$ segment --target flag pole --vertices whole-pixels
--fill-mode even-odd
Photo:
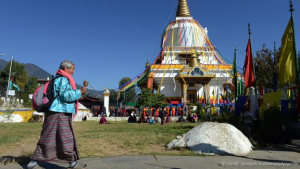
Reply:
[[[290,0],[290,10],[289,10],[291,13],[291,22],[293,30],[293,34],[294,48],[295,61],[296,67],[296,78],[297,78],[296,82],[298,86],[297,89],[298,87],[298,97],[300,93],[300,89],[299,87],[300,83],[299,78],[299,68],[297,54],[296,44],[295,33],[294,22],[293,13],[294,9],[293,7],[292,0]]]
[[[236,56],[237,46],[235,46],[234,51],[234,65],[233,69],[234,77],[235,93],[234,101],[235,105],[235,110],[234,110],[235,112],[235,116],[236,114],[237,100],[238,85],[237,84],[237,75],[236,60]]]
[[[276,63],[276,43],[274,40],[274,58],[273,62],[274,68],[274,72],[273,79],[274,77],[274,82],[273,87],[274,85],[273,89],[275,93],[277,90],[277,71],[275,67]]]
[[[236,62],[236,56],[237,46],[235,46],[234,53],[234,66],[233,70],[234,68],[233,74],[234,72],[234,83],[236,92],[235,93],[235,101],[236,103],[237,93],[237,77]]]
[[[250,29],[250,23],[248,23],[248,31],[250,42],[251,57],[252,61],[252,65],[254,77],[254,82],[255,96],[257,95],[256,83],[255,68],[253,64],[254,64],[252,52],[252,44],[251,35],[252,33]]]

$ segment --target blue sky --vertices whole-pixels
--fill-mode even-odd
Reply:
[[[152,62],[160,50],[161,34],[169,22],[175,19],[175,9],[177,5],[177,0],[25,0],[0,0],[0,52],[7,55],[2,58],[8,61],[12,54],[16,61],[23,63],[34,63],[53,75],[58,69],[60,62],[67,59],[72,61],[77,65],[74,76],[76,83],[81,84],[86,78],[95,89],[102,90],[104,86],[117,89],[119,80],[123,77],[134,77],[143,71],[147,58]],[[244,62],[246,45],[248,40],[248,23],[251,24],[253,52],[262,48],[264,42],[272,51],[274,40],[278,48],[281,44],[281,38],[289,20],[289,0],[188,0],[191,15],[204,27],[208,27],[208,35],[211,41],[218,49],[226,59],[232,61],[235,43],[238,47],[237,58],[238,65],[242,67]],[[300,2],[293,0],[297,45],[297,49],[300,50]]]

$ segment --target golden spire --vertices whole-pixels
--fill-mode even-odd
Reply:
[[[179,0],[177,11],[177,12],[176,16],[179,17],[190,17],[190,13],[189,8],[187,2],[187,0]]]
[[[146,68],[150,66],[149,61],[148,63],[148,59],[147,58],[147,63],[145,65]]]

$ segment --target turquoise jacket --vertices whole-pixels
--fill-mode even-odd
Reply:
[[[54,82],[53,89],[54,97],[57,97],[53,102],[49,109],[51,111],[56,112],[67,113],[71,113],[75,114],[75,101],[81,98],[81,91],[79,90],[74,90],[66,77],[57,77]]]

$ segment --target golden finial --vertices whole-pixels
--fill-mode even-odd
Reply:
[[[145,65],[146,68],[150,66],[149,61],[148,63],[148,59],[147,58],[147,63]]]
[[[177,7],[177,12],[176,16],[179,17],[190,17],[190,13],[189,8],[187,2],[187,0],[179,0],[178,9]]]
[[[191,54],[192,57],[197,57],[196,54],[196,50],[194,49],[192,49]]]
[[[194,49],[192,49],[191,53],[191,57],[192,59],[190,63],[190,67],[194,67],[199,66],[197,59],[196,50]]]

